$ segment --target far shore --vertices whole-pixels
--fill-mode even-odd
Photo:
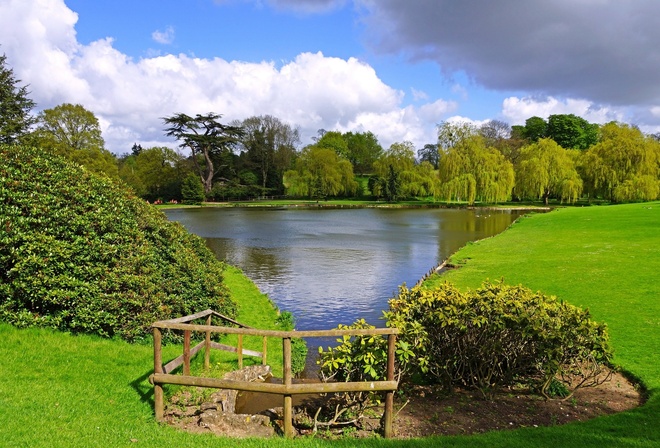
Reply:
[[[249,200],[247,201],[215,202],[207,202],[193,205],[177,203],[164,203],[156,206],[161,209],[204,208],[269,208],[278,209],[299,208],[348,209],[377,208],[406,209],[463,209],[496,210],[511,210],[548,211],[564,205],[547,205],[540,203],[532,203],[476,204],[470,205],[466,203],[439,203],[416,201],[386,202],[382,201],[332,200]]]

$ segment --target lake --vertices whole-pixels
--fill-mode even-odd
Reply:
[[[241,268],[281,309],[294,313],[297,330],[330,329],[340,324],[350,324],[359,318],[383,328],[382,311],[386,309],[388,300],[396,294],[399,286],[404,283],[411,287],[428,272],[466,243],[492,236],[503,231],[524,211],[509,211],[450,209],[395,209],[385,208],[339,209],[196,208],[165,210],[168,219],[179,222],[191,232],[204,238],[217,257]]]

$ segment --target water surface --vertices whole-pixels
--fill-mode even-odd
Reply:
[[[180,222],[190,231],[204,238],[217,257],[239,267],[283,310],[291,311],[296,316],[296,328],[300,330],[331,329],[340,324],[350,324],[360,317],[379,327],[383,327],[382,312],[401,284],[412,286],[426,273],[468,242],[492,236],[506,229],[521,213],[517,211],[434,209],[299,209],[202,208],[166,210],[166,215],[172,220]]]

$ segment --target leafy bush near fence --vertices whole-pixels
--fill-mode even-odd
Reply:
[[[521,286],[484,282],[480,289],[463,292],[446,282],[435,289],[401,287],[398,296],[389,301],[389,310],[384,313],[388,326],[400,329],[396,347],[397,376],[409,381],[439,384],[450,390],[457,386],[480,389],[485,395],[498,387],[520,383],[527,384],[546,396],[567,396],[580,387],[595,385],[602,381],[612,355],[606,325],[590,320],[590,312]],[[325,378],[340,381],[357,381],[380,380],[385,379],[386,347],[383,338],[360,336],[340,339],[338,346],[320,352],[321,373]],[[350,326],[341,328],[369,328],[362,319]]]
[[[236,315],[236,307],[223,283],[223,264],[217,260],[200,238],[190,234],[179,224],[169,222],[162,213],[133,195],[129,190],[108,179],[92,174],[79,166],[35,148],[2,145],[0,151],[0,319],[20,327],[39,326],[134,340],[144,338],[154,320],[177,317],[210,308],[231,317]]]
[[[557,390],[565,390],[599,383],[604,366],[610,362],[611,354],[606,326],[590,320],[590,312],[524,287],[486,282],[478,289],[462,292],[446,281],[439,288],[429,289],[401,287],[398,296],[390,300],[389,309],[385,314],[388,326],[399,328],[401,332],[400,339],[411,347],[415,355],[399,363],[408,374],[417,376],[429,382],[442,384],[448,388],[460,385],[479,389],[485,393],[492,388],[522,382],[530,384],[546,396]]]

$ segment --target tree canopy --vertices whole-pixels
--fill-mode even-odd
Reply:
[[[601,138],[600,142],[588,149],[581,160],[581,170],[587,186],[587,192],[592,196],[603,197],[616,202],[633,201],[645,201],[657,199],[660,194],[660,143],[652,137],[646,136],[638,129],[630,125],[611,122],[601,127]]]
[[[104,174],[112,178],[118,178],[118,171],[117,162],[112,154],[105,149],[99,121],[93,113],[79,104],[64,103],[53,108],[42,111],[38,116],[37,122],[38,126],[33,135],[33,142],[41,147],[54,152],[84,166],[91,171],[100,174]]]
[[[215,113],[209,113],[205,115],[197,114],[194,118],[183,113],[179,113],[162,119],[166,125],[166,135],[174,137],[181,142],[179,147],[191,149],[193,165],[200,177],[206,193],[211,192],[216,171],[214,160],[219,160],[219,156],[231,150],[233,146],[237,144],[244,133],[241,127],[223,124],[218,121],[222,116]]]
[[[7,55],[0,55],[0,143],[10,144],[16,142],[22,137],[28,133],[35,120],[30,113],[36,104],[28,96],[28,91],[26,86],[19,86],[21,81],[15,78],[12,69],[8,66],[6,56]]]
[[[575,156],[571,156],[570,152],[559,145],[553,140],[546,138],[525,147],[521,150],[518,168],[516,172],[516,192],[521,198],[534,199],[543,199],[546,204],[551,197],[560,199],[561,202],[573,203],[579,198],[583,189],[583,183],[576,169],[575,162]]]

